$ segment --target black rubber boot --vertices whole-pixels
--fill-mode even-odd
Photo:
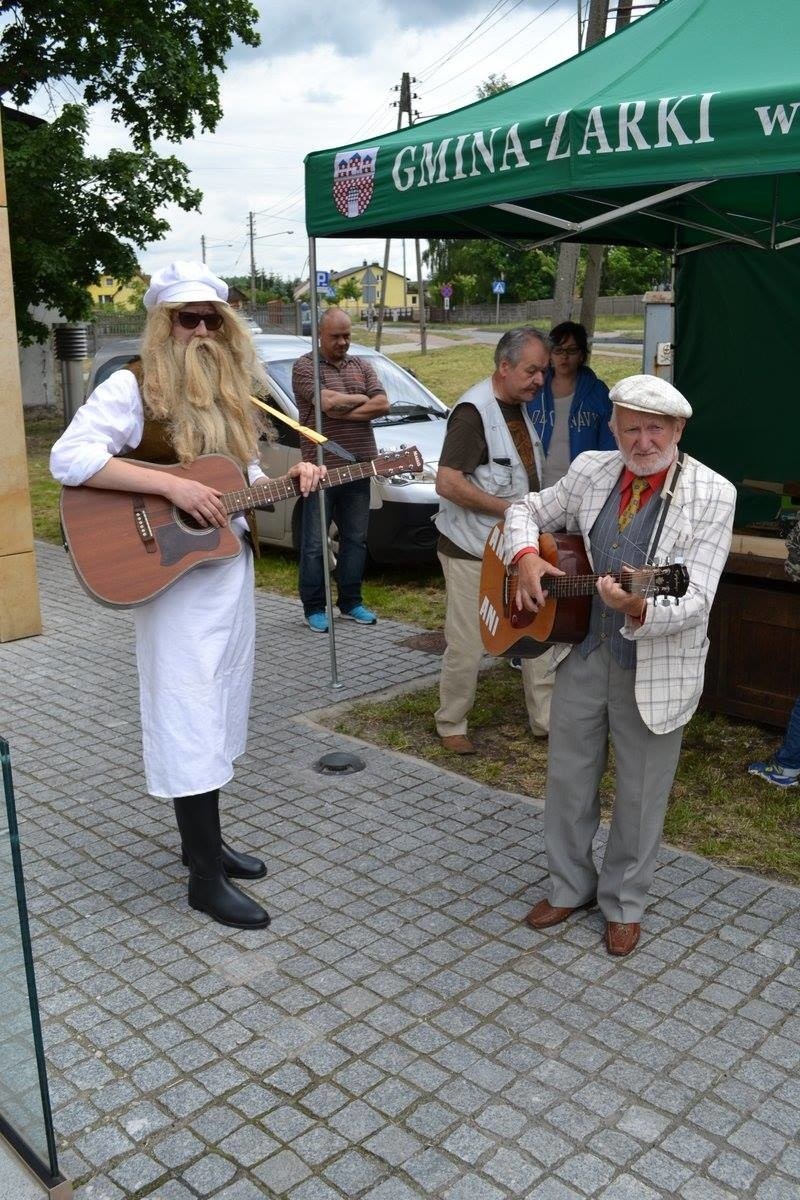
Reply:
[[[256,880],[266,876],[267,870],[265,863],[256,857],[243,852],[236,851],[223,840],[222,845],[222,863],[224,871],[229,878]],[[189,860],[186,848],[182,845],[182,861],[184,866],[189,866]]]
[[[221,834],[219,820],[219,793],[216,791],[175,798],[174,805],[177,823],[189,862],[188,902],[192,908],[204,912],[223,925],[246,929],[267,927],[270,922],[269,913],[230,882],[223,867]]]

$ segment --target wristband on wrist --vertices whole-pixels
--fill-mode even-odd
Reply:
[[[539,554],[538,548],[530,546],[531,547],[525,547],[516,553],[512,560],[512,565],[516,565],[521,559],[523,557],[528,554]]]

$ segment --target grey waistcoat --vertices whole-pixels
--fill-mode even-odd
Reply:
[[[596,520],[590,534],[590,544],[594,570],[598,575],[621,572],[623,566],[640,567],[646,565],[646,555],[661,508],[661,496],[653,496],[621,533],[618,528],[620,485],[619,479]],[[612,657],[624,669],[633,669],[636,665],[636,644],[620,634],[625,622],[625,614],[607,607],[596,593],[592,601],[589,633],[579,647],[581,655],[585,658],[600,644],[610,641]]]

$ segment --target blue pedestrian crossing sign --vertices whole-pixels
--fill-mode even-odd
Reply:
[[[492,292],[496,295],[503,295],[506,291],[506,282],[503,280],[496,280],[492,282]]]
[[[325,270],[318,270],[316,273],[316,287],[317,291],[326,292],[330,285],[330,272]]]

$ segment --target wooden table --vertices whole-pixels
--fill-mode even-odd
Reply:
[[[704,708],[784,728],[796,696],[800,693],[800,585],[789,579],[782,566],[786,555],[784,543],[779,539],[735,534],[731,552],[713,605],[709,627],[710,646],[702,704]]]

